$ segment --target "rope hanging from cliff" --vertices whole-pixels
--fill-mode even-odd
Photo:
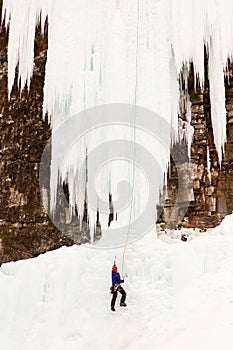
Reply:
[[[132,194],[130,206],[130,212],[128,226],[126,235],[126,239],[123,252],[122,263],[122,274],[124,277],[124,267],[125,259],[127,244],[128,244],[130,228],[132,223],[133,201],[134,192],[135,186],[135,170],[136,150],[135,146],[136,140],[136,113],[137,97],[138,75],[138,62],[139,40],[139,21],[140,7],[140,3],[139,5],[140,0],[137,0],[137,12],[136,33],[136,40],[135,61],[135,80],[134,99],[133,120],[133,139],[132,143],[133,141],[133,164],[132,185],[132,190],[131,192]]]

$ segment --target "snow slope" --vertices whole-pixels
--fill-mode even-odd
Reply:
[[[151,233],[127,247],[126,264],[125,268],[128,274],[125,285],[128,307],[123,309],[118,306],[119,296],[114,314],[109,309],[111,295],[109,293],[111,268],[115,253],[118,258],[118,267],[121,265],[122,249],[116,251],[87,246],[64,247],[56,251],[47,253],[34,259],[4,264],[0,270],[0,348],[6,350],[37,350],[41,349],[52,350],[120,349],[135,350],[143,348],[164,350],[177,349],[198,349],[213,350],[218,349],[231,350],[233,345],[233,238],[232,232],[233,215],[226,218],[220,226],[208,233],[190,235],[188,243],[175,239],[167,239],[168,243],[163,242]]]

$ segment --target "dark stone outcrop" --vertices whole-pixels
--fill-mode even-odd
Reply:
[[[187,147],[184,141],[175,146],[172,152],[173,157],[177,151],[179,154],[179,160],[175,165],[172,157],[171,161],[171,170],[168,175],[168,186],[165,190],[161,198],[161,204],[163,207],[163,212],[158,221],[165,226],[172,228],[179,227],[190,227],[209,228],[218,225],[225,216],[233,212],[233,66],[229,64],[229,70],[227,78],[225,79],[226,93],[227,127],[227,140],[222,162],[220,167],[214,142],[213,131],[211,123],[211,110],[209,94],[209,88],[207,72],[208,70],[208,62],[206,58],[206,79],[204,88],[194,91],[193,78],[192,73],[189,78],[189,90],[190,100],[192,104],[191,111],[191,124],[194,131],[193,140],[191,148],[191,161],[187,160],[187,157],[182,157],[182,148],[184,154],[187,154]],[[191,169],[190,178],[182,178],[182,172],[180,172],[180,167],[184,167],[187,176],[187,167]],[[182,202],[177,196],[179,185],[187,201]],[[209,166],[207,154],[209,151]],[[175,212],[174,218],[170,215]]]
[[[87,206],[84,202],[84,211],[81,215],[75,214],[71,217],[67,201],[70,193],[66,184],[58,188],[57,201],[62,208],[56,215],[54,223],[59,222],[59,229],[56,228],[47,215],[47,208],[43,208],[40,190],[40,185],[48,197],[49,179],[48,160],[46,164],[42,164],[41,158],[47,142],[51,135],[51,130],[47,120],[43,120],[42,114],[43,92],[47,51],[47,26],[42,36],[40,25],[37,27],[34,50],[35,54],[33,76],[29,90],[27,86],[21,93],[17,82],[17,71],[10,99],[8,101],[7,76],[7,40],[8,34],[3,27],[0,34],[0,99],[1,103],[0,118],[0,183],[1,187],[0,200],[0,263],[8,261],[34,257],[41,253],[67,245],[86,243],[91,241]],[[101,226],[99,220],[99,212],[97,216],[93,239],[98,240],[101,235]],[[43,183],[39,184],[39,177],[43,179]],[[80,216],[83,224],[80,228]],[[50,159],[50,151],[47,155]]]
[[[47,39],[38,30],[35,42],[35,66],[29,94],[26,89],[20,94],[17,84],[17,75],[10,100],[8,102],[7,79],[7,34],[3,27],[0,34],[0,119],[0,184],[1,188],[0,197],[0,263],[7,261],[33,257],[48,250],[55,249],[63,245],[73,245],[73,240],[59,232],[50,221],[42,206],[39,184],[39,166],[42,153],[46,143],[50,136],[50,128],[48,124],[42,117],[42,104],[45,66],[47,50]]]

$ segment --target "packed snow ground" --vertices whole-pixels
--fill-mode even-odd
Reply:
[[[124,287],[127,292],[127,308],[120,308],[118,297],[115,314],[110,311],[110,273],[115,253],[117,255],[118,265],[121,269],[122,249],[116,251],[92,248],[85,246],[64,247],[56,251],[47,253],[34,259],[3,264],[0,270],[0,348],[6,350],[61,350],[92,350],[96,349],[109,350],[122,350],[152,349],[165,350],[178,349],[233,350],[233,215],[227,217],[220,226],[207,233],[189,233],[188,241],[184,242],[176,238],[164,240],[165,235],[161,236],[163,240],[157,239],[153,232],[127,247],[126,263],[125,268],[128,274]]]

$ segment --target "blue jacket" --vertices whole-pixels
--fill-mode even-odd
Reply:
[[[114,271],[112,271],[112,284],[119,284],[123,282],[123,280],[121,280],[120,274],[118,272]]]

